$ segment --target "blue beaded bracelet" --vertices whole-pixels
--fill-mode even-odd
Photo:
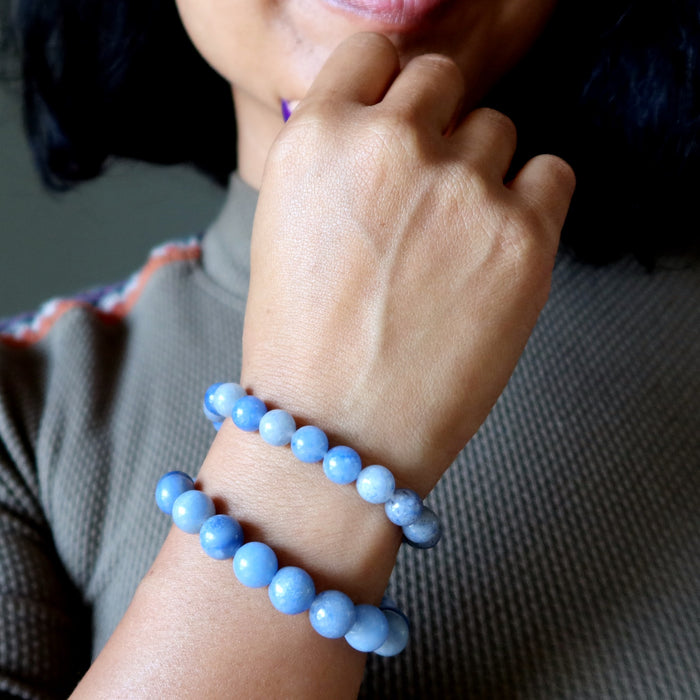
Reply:
[[[357,492],[365,501],[375,504],[384,504],[386,515],[391,522],[401,527],[404,541],[411,546],[423,549],[435,546],[441,537],[441,526],[437,515],[423,503],[419,495],[410,489],[396,489],[395,478],[385,466],[371,465],[363,469],[360,455],[348,446],[336,446],[329,448],[328,438],[322,430],[314,426],[304,426],[297,429],[295,420],[288,412],[278,409],[268,411],[264,403],[256,397],[247,394],[239,384],[230,382],[212,384],[205,393],[204,414],[214,425],[217,430],[225,419],[230,417],[239,428],[246,431],[258,430],[263,440],[272,446],[290,446],[293,453],[300,461],[307,463],[323,462],[323,472],[333,483],[344,484],[355,483]]]
[[[349,597],[342,592],[330,590],[317,593],[310,575],[300,567],[288,566],[280,568],[274,551],[266,544],[254,541],[244,543],[243,529],[235,519],[227,515],[216,513],[212,498],[195,488],[193,479],[183,472],[173,471],[162,476],[156,487],[155,500],[161,511],[172,516],[174,524],[184,531],[193,534],[199,533],[202,549],[209,556],[218,560],[232,559],[234,575],[245,586],[256,588],[267,587],[270,601],[276,609],[286,614],[297,614],[308,611],[311,627],[322,636],[335,639],[343,636],[351,647],[364,652],[373,651],[382,656],[392,656],[402,652],[408,642],[409,628],[407,617],[390,601],[384,599],[379,607],[362,604],[355,605]]]

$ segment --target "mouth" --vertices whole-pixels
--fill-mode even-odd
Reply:
[[[439,7],[446,4],[449,0],[323,0],[330,6],[368,20],[378,22],[395,31],[408,30],[412,29]]]

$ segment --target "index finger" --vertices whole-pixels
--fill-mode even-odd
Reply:
[[[344,101],[348,100],[367,105],[377,104],[383,97],[399,71],[399,59],[396,49],[390,41],[382,35],[369,33],[354,34],[344,41],[335,49],[322,68],[305,97],[305,101],[317,99],[327,100],[330,95]]]

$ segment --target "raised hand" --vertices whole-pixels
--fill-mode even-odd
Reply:
[[[280,405],[362,452],[364,459],[390,465],[401,483],[426,494],[484,420],[510,376],[547,297],[555,251],[575,182],[571,168],[555,156],[540,156],[528,162],[511,182],[504,182],[516,145],[515,127],[506,116],[483,108],[460,117],[467,88],[454,62],[440,55],[420,55],[401,69],[394,46],[381,35],[363,34],[351,37],[334,52],[275,143],[267,161],[253,235],[251,283],[245,324],[243,382],[268,403]]]

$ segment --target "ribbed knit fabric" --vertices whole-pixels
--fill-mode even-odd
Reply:
[[[700,270],[689,266],[646,273],[630,261],[597,270],[563,257],[557,262],[551,298],[508,388],[479,432],[428,499],[443,518],[446,536],[433,552],[402,549],[389,589],[413,620],[411,642],[405,654],[393,659],[369,658],[362,698],[699,698],[700,690]],[[168,469],[197,470],[214,436],[199,407],[208,383],[238,376],[247,273],[248,240],[256,194],[235,179],[225,211],[203,240],[201,254],[174,256],[151,272],[130,305],[111,315],[78,304],[59,314],[44,337],[24,343],[0,341],[0,694],[27,698],[64,697],[112,632],[165,537],[170,524],[152,503],[156,479]]]

